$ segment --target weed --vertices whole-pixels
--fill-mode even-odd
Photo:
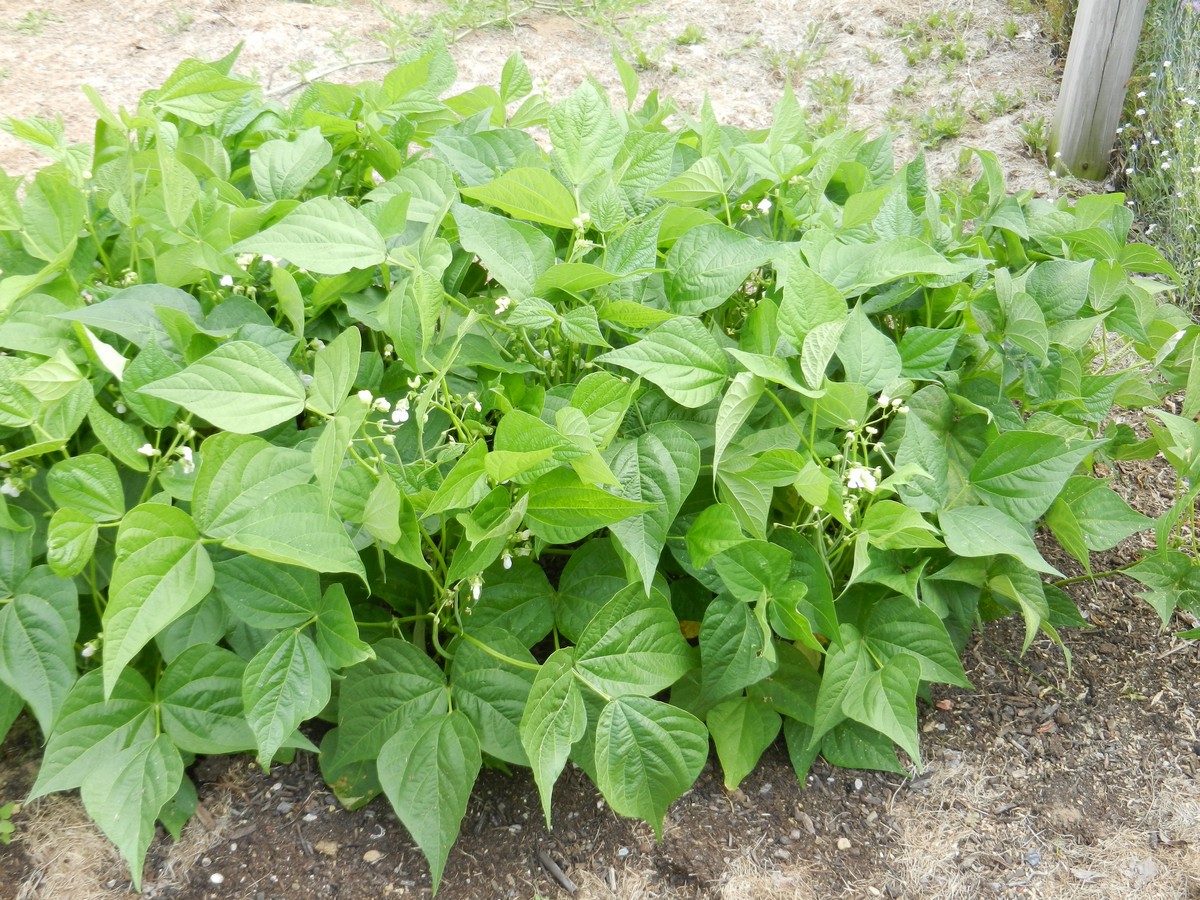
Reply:
[[[18,20],[9,27],[20,34],[27,36],[40,36],[48,24],[62,23],[62,18],[50,10],[29,10]]]
[[[683,31],[675,37],[675,43],[681,46],[689,46],[701,44],[705,39],[705,35],[703,29],[699,26],[689,23]]]
[[[1035,118],[1021,122],[1018,126],[1021,142],[1030,156],[1036,159],[1046,159],[1049,143],[1049,130],[1045,117],[1040,115]]]
[[[15,826],[12,821],[13,816],[19,813],[21,808],[20,804],[15,802],[11,802],[6,804],[0,805],[0,844],[7,845],[12,842],[15,831]]]
[[[961,133],[967,122],[967,114],[960,101],[956,99],[948,104],[934,106],[922,112],[914,118],[912,122],[916,138],[923,146],[935,146],[943,141],[956,137]]]

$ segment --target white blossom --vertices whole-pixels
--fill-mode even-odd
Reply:
[[[4,479],[0,486],[0,495],[16,498],[20,496],[20,481],[10,476]]]
[[[238,266],[244,269],[248,268],[253,262],[255,258],[255,254],[249,253],[245,253],[237,256],[235,260]]]
[[[147,443],[137,449],[138,453],[147,457],[155,457],[160,455],[161,451],[155,448],[151,444]]]
[[[410,416],[409,411],[409,402],[407,398],[402,398],[397,403],[391,414],[391,419],[393,423],[402,424],[408,420]]]
[[[225,287],[233,287],[233,280],[232,276],[228,275],[223,275],[219,280],[220,286]]]
[[[875,472],[864,466],[855,464],[849,469],[846,475],[846,486],[852,490],[862,490],[869,493],[875,491],[878,485],[878,481]]]
[[[391,408],[389,401],[386,398],[381,397],[374,399],[373,407],[376,411],[385,413],[390,412]]]
[[[87,643],[82,649],[80,654],[83,659],[88,659],[95,655],[96,651],[95,645],[91,643]]]
[[[511,553],[506,550],[502,557],[502,565],[505,570],[511,569],[513,561]]]
[[[772,206],[771,200],[765,196],[757,205],[758,211],[764,215],[770,214]]]
[[[179,449],[180,463],[182,471],[185,475],[190,474],[195,471],[195,466],[193,450],[190,447],[184,446]]]
[[[373,403],[374,398],[370,391],[366,389],[359,390],[356,395],[361,402],[369,405]]]
[[[512,303],[512,299],[508,296],[501,296],[495,299],[495,315],[499,316],[506,312],[510,307]]]

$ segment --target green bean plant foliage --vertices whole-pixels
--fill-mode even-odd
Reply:
[[[111,111],[98,97],[94,143],[70,145],[54,120],[9,120],[4,126],[53,160],[28,180],[0,174],[0,732],[27,708],[47,739],[33,797],[78,788],[88,811],[129,861],[135,888],[158,820],[176,835],[197,802],[187,770],[197,755],[252,752],[264,767],[299,750],[318,753],[326,780],[349,808],[384,793],[429,861],[436,889],[480,767],[530,766],[549,822],[554,784],[569,760],[582,767],[617,813],[646,819],[660,834],[667,807],[694,783],[713,744],[728,787],[736,787],[781,732],[800,777],[819,754],[835,765],[905,771],[895,747],[920,766],[916,700],[929,683],[969,686],[958,654],[978,623],[1013,612],[1025,619],[1025,642],[1083,622],[1032,536],[1041,522],[1088,574],[1091,554],[1152,528],[1159,548],[1126,567],[1166,622],[1178,602],[1200,610],[1192,526],[1200,463],[1200,328],[1157,296],[1175,274],[1152,247],[1126,243],[1131,218],[1118,195],[1058,203],[1007,193],[994,155],[975,152],[980,178],[965,196],[938,195],[920,159],[896,168],[887,136],[811,134],[795,97],[785,93],[768,130],[744,131],[640,93],[633,69],[617,59],[625,95],[618,107],[591,81],[555,104],[536,94],[520,55],[505,64],[499,88],[479,87],[443,99],[457,76],[444,45],[414,51],[379,83],[309,85],[287,106],[232,72],[233,59],[185,62],[132,110]],[[1093,471],[1096,464],[1160,453],[1179,471],[1179,502],[1158,521],[1135,512]],[[1148,408],[1183,390],[1182,415],[1154,412],[1147,441],[1109,418],[1113,408]]]

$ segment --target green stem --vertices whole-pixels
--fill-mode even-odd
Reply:
[[[540,665],[511,657],[496,650],[464,631],[459,634],[461,638],[482,650],[489,655],[501,662],[519,668],[532,671],[540,671]]]

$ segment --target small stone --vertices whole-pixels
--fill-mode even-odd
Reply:
[[[860,791],[863,789],[864,783],[862,779],[856,778],[854,781],[854,791]]]
[[[222,873],[215,872],[210,875],[210,882],[215,885],[219,885],[223,883],[225,879]]]
[[[618,849],[618,857],[624,858],[630,855],[630,850],[626,847],[622,847]]]
[[[307,813],[303,818],[303,822],[310,823],[316,821],[318,817],[315,813]]]
[[[330,857],[336,857],[338,852],[339,846],[337,842],[328,840],[319,840],[312,845],[317,852]]]
[[[837,841],[836,845],[838,850],[843,851],[847,850],[851,848],[851,841],[844,837],[840,837]]]
[[[781,848],[776,848],[773,852],[774,857],[781,860],[789,860],[791,857],[791,853],[787,849]]]
[[[378,850],[372,849],[365,852],[362,858],[365,863],[374,864],[384,857],[385,854]]]

